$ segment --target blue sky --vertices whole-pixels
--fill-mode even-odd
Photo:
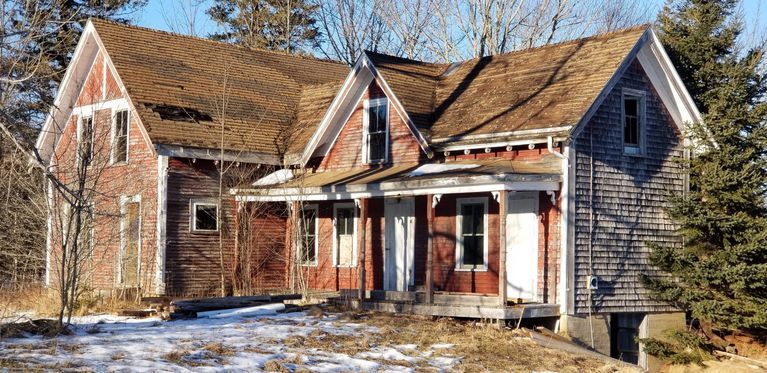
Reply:
[[[216,26],[204,12],[213,1],[211,0],[149,0],[148,5],[139,13],[134,15],[135,22],[139,25],[151,28],[169,31],[174,31],[186,33],[185,31],[175,30],[168,24],[170,20],[172,24],[173,17],[178,17],[179,4],[188,4],[201,3],[197,23],[198,36],[204,36],[216,30]],[[767,24],[767,1],[761,0],[742,0],[742,4],[744,16],[746,23],[746,32],[747,34],[756,32],[760,36],[766,28]],[[662,7],[666,0],[636,0],[646,2],[653,10],[653,14],[656,14]]]

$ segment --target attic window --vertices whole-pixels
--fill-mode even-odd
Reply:
[[[146,106],[159,115],[162,120],[189,122],[195,123],[198,122],[208,122],[212,121],[212,117],[208,114],[200,111],[196,109],[178,106],[168,105],[159,105],[151,104]]]
[[[365,102],[364,119],[364,138],[363,149],[364,163],[386,163],[388,156],[388,132],[389,128],[388,121],[388,103],[386,97],[382,98],[372,99]]]
[[[634,155],[641,155],[643,151],[643,145],[645,126],[644,116],[645,112],[644,107],[644,93],[640,91],[628,90],[623,90],[622,112],[623,116],[623,146],[625,154]]]

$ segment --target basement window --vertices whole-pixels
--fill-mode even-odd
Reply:
[[[385,97],[383,98],[372,99],[365,102],[364,119],[364,138],[363,147],[364,163],[374,164],[385,163],[388,157],[388,131],[389,127],[388,122],[388,102]]]
[[[637,338],[641,337],[641,328],[646,314],[638,313],[616,313],[611,315],[611,357],[633,364],[639,364],[640,348]]]
[[[214,232],[218,231],[218,206],[216,203],[204,202],[192,202],[192,214],[193,232]]]
[[[300,221],[301,226],[300,231],[299,253],[301,262],[302,265],[311,266],[317,264],[317,247],[318,243],[317,238],[318,225],[317,212],[317,206],[305,206],[302,211],[302,217]]]
[[[643,152],[643,144],[645,127],[644,93],[640,91],[628,90],[623,90],[622,110],[623,130],[623,148],[625,154],[634,155],[641,155]]]
[[[464,198],[457,201],[457,221],[456,268],[464,270],[487,270],[487,213],[488,205],[487,198]]]
[[[128,110],[121,110],[116,112],[113,121],[113,127],[112,134],[113,132],[112,149],[112,163],[116,163],[127,162],[128,151],[129,141],[128,143],[129,117]]]

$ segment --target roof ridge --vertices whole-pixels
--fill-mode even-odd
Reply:
[[[212,43],[230,47],[242,49],[250,51],[259,52],[292,58],[304,59],[341,65],[346,65],[344,62],[335,60],[308,55],[298,54],[294,54],[271,50],[260,48],[249,47],[222,41],[214,40],[202,37],[185,34],[130,24],[126,24],[103,19],[96,17],[89,17],[88,21],[94,23],[100,23],[124,28],[128,28],[172,36]]]

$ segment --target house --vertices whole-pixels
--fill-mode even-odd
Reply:
[[[339,292],[356,306],[387,311],[506,320],[524,318],[556,320],[558,329],[601,352],[648,366],[648,359],[633,338],[658,335],[666,328],[684,326],[684,314],[651,298],[638,279],[641,273],[657,273],[648,263],[648,242],[682,245],[663,209],[670,194],[685,192],[686,180],[675,158],[685,157],[685,126],[701,118],[652,28],[639,27],[512,53],[449,64],[434,64],[367,52],[350,68],[333,62],[237,47],[200,39],[93,20],[89,21],[38,145],[52,160],[63,159],[62,138],[80,139],[91,122],[111,133],[110,145],[126,146],[127,159],[104,168],[121,179],[148,181],[149,189],[134,190],[141,182],[119,189],[119,219],[138,219],[139,224],[121,223],[118,242],[99,248],[94,288],[137,287],[156,294],[209,293],[239,265],[219,260],[223,252],[250,250],[246,260],[259,262],[246,277],[257,288],[304,288]],[[228,190],[228,198],[218,198],[220,167],[225,161],[236,167],[258,165],[254,178]],[[94,223],[96,235],[108,221]],[[118,140],[126,126],[128,141]]]

